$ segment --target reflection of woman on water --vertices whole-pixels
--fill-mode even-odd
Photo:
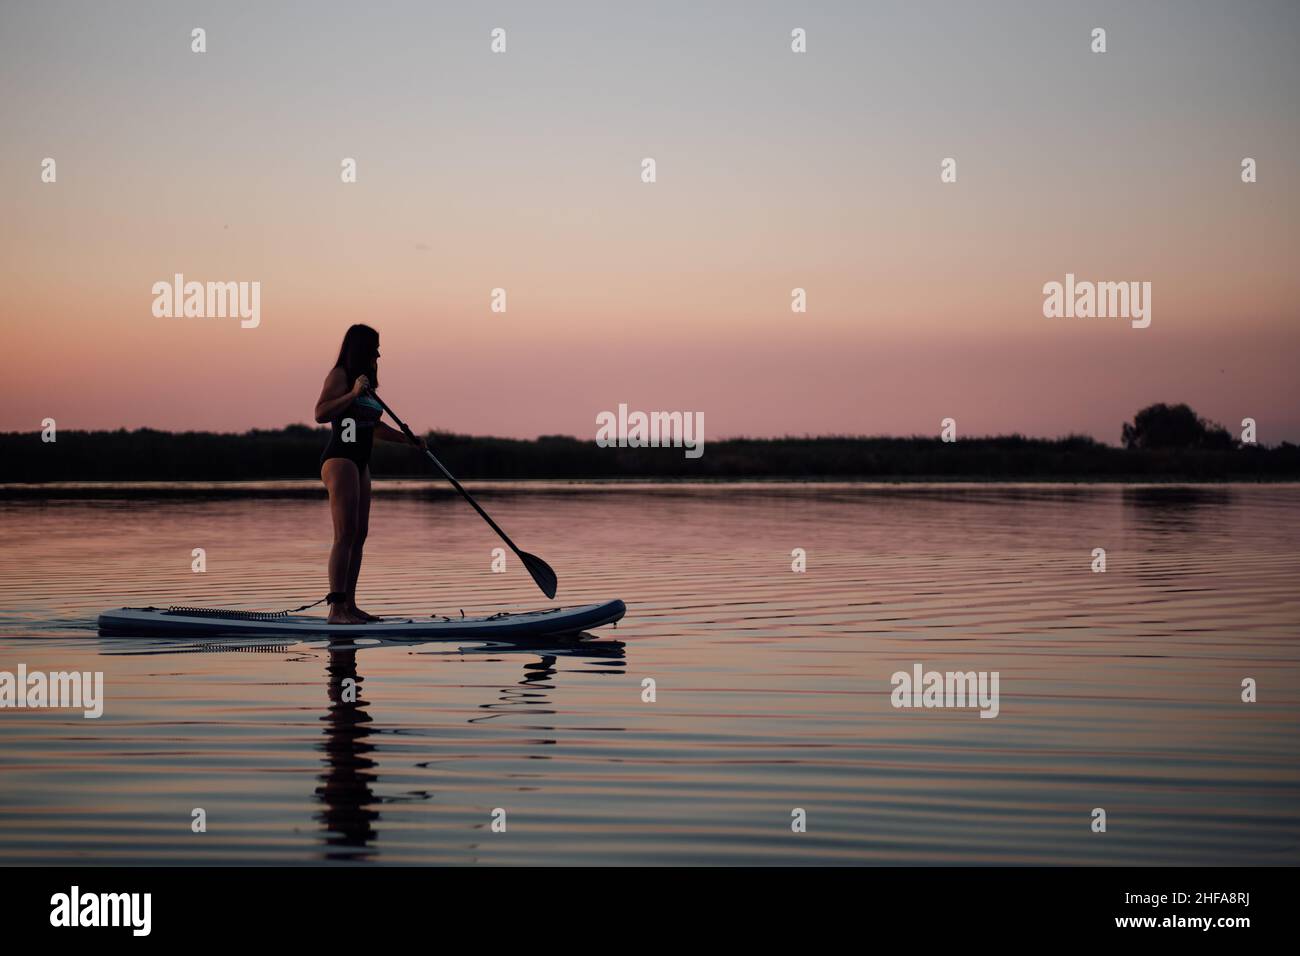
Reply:
[[[435,794],[427,788],[379,795],[379,757],[384,751],[361,692],[364,679],[358,669],[357,646],[348,638],[329,641],[327,666],[328,713],[322,716],[324,740],[319,746],[325,765],[314,794],[323,806],[316,818],[321,824],[324,860],[373,860],[381,853],[378,828],[382,805],[400,802],[433,800]],[[621,641],[575,642],[565,645],[535,647],[533,641],[515,645],[505,641],[481,648],[456,647],[454,656],[478,653],[497,661],[503,654],[523,654],[523,677],[498,685],[493,680],[484,686],[495,688],[496,701],[479,705],[480,714],[466,719],[472,725],[513,715],[535,723],[538,717],[560,713],[552,699],[560,656],[575,657],[584,664],[605,663],[602,669],[584,669],[584,673],[622,674],[625,646]],[[444,757],[436,753],[413,766],[431,781],[440,779],[435,765]],[[546,749],[558,743],[558,734],[529,735],[531,744]],[[402,747],[391,750],[388,756],[400,762],[389,780],[415,779],[400,766]]]
[[[371,787],[376,779],[376,763],[370,755],[375,748],[367,739],[371,734],[370,719],[360,695],[361,678],[356,667],[356,649],[348,645],[330,645],[328,668],[330,705],[326,723],[324,749],[326,768],[316,793],[325,806],[320,818],[330,849],[325,855],[327,859],[353,859],[362,857],[375,837],[374,824],[380,813],[371,807],[379,803]]]
[[[328,563],[330,624],[360,624],[379,619],[357,608],[355,594],[368,526],[371,490],[369,463],[374,439],[408,443],[405,435],[381,422],[382,408],[368,391],[378,386],[379,335],[373,328],[357,323],[346,331],[336,364],[327,375],[314,411],[317,423],[331,423],[331,436],[321,458],[321,477],[328,490],[333,524],[333,540]]]

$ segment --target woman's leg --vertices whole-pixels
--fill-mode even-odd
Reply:
[[[360,485],[358,470],[354,462],[343,458],[329,458],[322,465],[322,479],[328,489],[334,534],[328,564],[329,587],[331,593],[349,591],[350,581],[355,579],[350,570],[351,556],[357,532]],[[330,605],[328,623],[362,623],[361,619],[349,610],[350,598]]]
[[[380,620],[377,617],[359,609],[355,601],[357,582],[363,555],[363,548],[368,532],[368,525],[371,495],[371,476],[367,465],[360,473],[356,532],[352,547],[348,571],[348,592],[352,598],[350,609],[355,615],[367,620]]]

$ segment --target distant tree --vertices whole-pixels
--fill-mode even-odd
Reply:
[[[322,426],[311,426],[300,423],[295,423],[284,427],[282,431],[287,436],[295,438],[317,438],[323,430]],[[253,429],[251,433],[257,433],[262,430]],[[267,434],[273,434],[273,430],[265,432]]]
[[[1131,424],[1124,424],[1122,432],[1123,445],[1129,449],[1175,449],[1196,448],[1227,449],[1233,446],[1231,435],[1222,426],[1199,417],[1187,404],[1170,405],[1159,403],[1147,407],[1138,412]]]

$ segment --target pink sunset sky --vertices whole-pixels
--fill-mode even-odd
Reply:
[[[1139,407],[1181,400],[1235,431],[1251,416],[1264,443],[1300,440],[1300,268],[1300,115],[1300,13],[1294,5],[1179,3],[1041,5],[791,4],[506,4],[450,10],[415,2],[389,5],[142,5],[129,16],[99,4],[6,6],[0,28],[4,139],[0,175],[6,222],[0,240],[7,388],[0,429],[147,427],[233,431],[307,421],[346,325],[363,321],[381,330],[383,396],[413,427],[507,436],[594,435],[596,414],[618,408],[703,411],[708,435],[933,434],[952,416],[961,433],[1090,434],[1112,443]],[[1126,319],[1044,319],[1042,285],[1065,278],[1152,283],[1152,326],[1134,330]],[[154,318],[152,286],[178,273],[190,280],[261,282],[260,327],[242,330],[237,319]],[[1092,27],[1107,28],[1109,52],[1090,53]],[[190,29],[206,29],[208,53],[190,53]],[[807,29],[808,53],[790,52],[792,28]],[[340,182],[342,158],[357,159],[358,183]],[[792,288],[807,289],[808,313],[791,313]],[[492,28],[507,30],[507,53],[489,52]],[[958,182],[939,182],[944,157],[957,159]],[[641,158],[656,159],[658,182],[641,183]],[[1242,158],[1258,161],[1258,183],[1241,182]],[[496,287],[507,289],[508,312],[489,310]],[[44,158],[56,159],[57,183],[40,181]]]

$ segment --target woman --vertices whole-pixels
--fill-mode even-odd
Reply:
[[[368,465],[374,439],[408,443],[403,433],[380,422],[382,408],[368,391],[377,387],[378,333],[367,325],[355,324],[346,331],[336,364],[327,375],[315,409],[316,423],[331,423],[331,436],[321,458],[321,476],[329,494],[334,535],[328,563],[330,624],[360,624],[380,619],[356,607],[355,592],[368,526],[371,485],[371,477]]]

